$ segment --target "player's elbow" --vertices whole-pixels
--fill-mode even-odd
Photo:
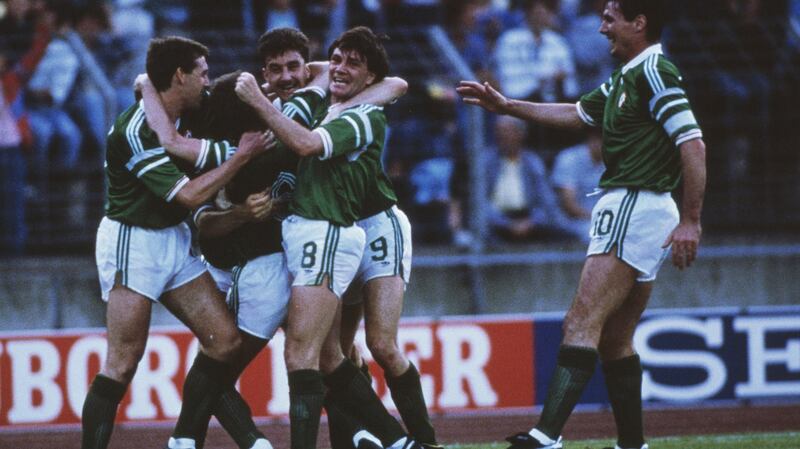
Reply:
[[[188,209],[192,210],[197,208],[201,206],[207,199],[196,192],[189,188],[183,188],[176,194],[172,201]]]
[[[393,88],[393,92],[396,99],[406,94],[408,90],[408,83],[404,79],[397,77],[391,77],[386,79],[390,82]]]
[[[294,152],[300,156],[303,157],[315,156],[323,154],[324,147],[320,139],[312,135],[311,137],[296,139],[291,146]]]

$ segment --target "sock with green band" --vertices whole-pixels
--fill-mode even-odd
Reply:
[[[127,385],[116,381],[99,373],[94,379],[87,394],[82,411],[82,449],[105,449],[108,445],[114,426],[114,422],[118,406],[127,390]]]
[[[558,439],[567,420],[578,401],[586,385],[594,372],[598,357],[598,351],[593,348],[562,345],[559,349],[557,364],[552,378],[548,387],[548,391],[541,416],[535,428],[554,440]]]
[[[414,364],[409,362],[409,367],[403,374],[394,378],[386,377],[386,381],[391,393],[394,402],[411,436],[417,441],[423,443],[436,444],[435,432],[430,420],[422,390],[419,373]]]
[[[325,382],[330,391],[330,400],[337,404],[342,410],[355,418],[380,439],[385,448],[406,435],[402,427],[397,421],[387,410],[367,380],[355,365],[346,358],[334,371],[325,376]]]
[[[324,387],[321,374],[318,370],[308,369],[294,370],[288,374],[290,401],[290,409],[289,413],[290,421],[291,449],[315,449],[317,440],[324,395]]]
[[[233,383],[231,376],[232,368],[229,363],[216,360],[199,351],[186,377],[183,388],[183,401],[179,417],[173,435],[174,439],[185,438],[194,439],[203,434],[207,426],[214,407],[217,403],[222,392],[228,385]]]
[[[251,411],[247,403],[233,385],[229,385],[222,393],[218,403],[214,410],[214,414],[221,425],[241,449],[250,449],[259,438],[267,439],[256,427],[253,421]]]

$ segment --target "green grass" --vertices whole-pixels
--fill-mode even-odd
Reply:
[[[782,433],[761,433],[691,436],[653,438],[648,440],[650,449],[800,449],[800,432],[786,432]],[[610,439],[597,440],[564,441],[564,449],[599,449],[607,447],[613,447],[615,442]],[[445,447],[449,449],[505,449],[508,445],[504,443],[487,443],[485,444],[450,444]]]

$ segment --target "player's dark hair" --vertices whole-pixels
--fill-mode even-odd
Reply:
[[[616,3],[624,17],[627,21],[631,21],[639,15],[643,15],[647,18],[646,37],[649,42],[656,42],[661,39],[662,32],[665,26],[666,16],[665,6],[663,0],[607,0],[606,3]]]
[[[219,76],[213,81],[210,90],[210,94],[204,104],[205,115],[202,127],[202,135],[216,140],[226,140],[236,145],[244,132],[262,130],[266,128],[255,110],[240,99],[235,92],[236,80],[243,71],[236,71]]]
[[[207,47],[191,39],[175,36],[161,38],[155,38],[150,41],[146,61],[146,72],[157,91],[165,91],[170,87],[172,78],[178,68],[189,74],[195,67],[196,59],[208,56],[209,52]]]
[[[380,82],[388,74],[389,68],[388,56],[382,42],[389,39],[383,35],[376,35],[370,28],[363,26],[359,26],[346,31],[331,44],[328,50],[328,58],[332,56],[335,49],[338,48],[342,51],[355,51],[366,59],[368,70],[375,75],[374,83]]]
[[[267,59],[275,58],[288,51],[297,51],[307,63],[309,59],[309,39],[304,33],[294,28],[283,27],[271,30],[262,34],[258,41],[258,51],[261,63],[265,63]]]

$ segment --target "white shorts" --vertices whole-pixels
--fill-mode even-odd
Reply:
[[[259,257],[233,269],[233,284],[227,295],[228,308],[233,312],[239,329],[261,339],[271,339],[286,317],[288,304],[290,296],[290,282],[284,254],[280,252]]]
[[[224,293],[227,294],[232,284],[232,270],[218,268],[214,266],[207,261],[204,261],[207,270],[210,274],[219,290]]]
[[[315,286],[322,285],[325,276],[329,276],[331,289],[340,299],[356,274],[364,251],[365,237],[364,230],[355,225],[347,227],[338,226],[322,220],[311,220],[292,214],[282,222],[283,246],[286,254],[288,269],[293,279],[292,286]]]
[[[592,211],[591,236],[587,255],[608,253],[615,248],[617,257],[640,272],[637,282],[647,282],[655,280],[658,270],[667,256],[670,248],[662,248],[663,243],[679,222],[679,213],[676,205],[670,194],[643,190],[616,188],[607,191],[599,200]]]
[[[356,224],[364,230],[366,235],[366,244],[357,274],[352,284],[352,288],[361,288],[370,280],[381,277],[400,276],[406,284],[410,281],[412,254],[411,225],[406,216],[396,205],[380,213],[358,221]],[[347,304],[357,303],[361,299],[361,295],[347,295],[345,300]]]
[[[96,243],[96,258],[102,298],[107,302],[109,293],[114,286],[115,282],[155,301],[165,292],[175,289],[195,279],[207,271],[201,260],[191,254],[191,232],[189,226],[184,223],[164,229],[150,229],[126,225],[104,216],[98,228]]]

